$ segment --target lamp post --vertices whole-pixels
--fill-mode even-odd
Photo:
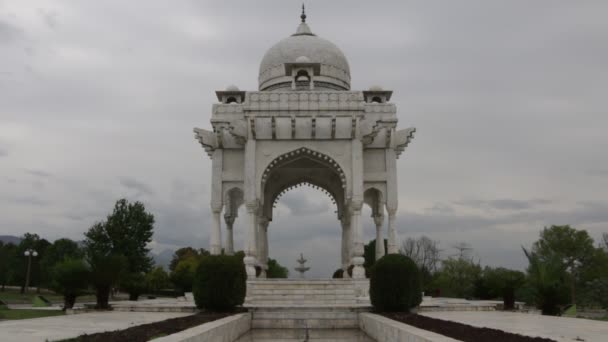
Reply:
[[[36,257],[38,254],[35,250],[31,249],[27,249],[24,253],[24,256],[28,257],[28,265],[27,270],[25,287],[24,291],[27,292],[29,285],[30,278],[31,264],[32,257]]]

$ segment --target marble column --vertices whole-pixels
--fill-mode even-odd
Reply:
[[[258,262],[261,269],[260,277],[265,279],[267,275],[268,263],[268,237],[267,232],[269,221],[266,217],[260,217],[258,224]]]
[[[396,214],[397,208],[387,209],[388,213],[388,237],[387,250],[388,248],[387,254],[397,254],[399,251],[398,240],[396,228]]]
[[[210,251],[211,255],[217,255],[221,254],[221,207],[219,208],[212,208],[212,215],[213,223],[210,236]]]
[[[352,279],[365,279],[365,270],[363,266],[364,262],[364,247],[362,229],[360,217],[361,217],[361,213],[362,201],[353,203],[351,211],[351,234],[353,234],[352,253],[352,263],[354,266],[352,273]]]
[[[244,263],[246,268],[248,279],[256,279],[256,270],[255,270],[257,254],[257,241],[256,237],[257,227],[257,215],[258,205],[257,201],[253,201],[246,204],[248,219],[247,236],[245,250],[246,255],[244,259]]]
[[[376,226],[376,233],[375,256],[376,261],[383,257],[385,254],[384,238],[383,233],[383,229],[384,215],[380,214],[376,214],[374,217],[374,222]]]
[[[225,253],[227,255],[234,255],[234,243],[233,230],[233,226],[235,219],[235,217],[231,215],[225,215],[224,217],[226,225],[227,235],[226,234]]]
[[[351,259],[350,261],[351,256],[350,255],[351,251],[350,247],[351,243],[350,224],[346,219],[341,220],[342,230],[342,254],[341,252],[342,260],[343,278],[351,278],[348,274],[348,268],[350,265]]]

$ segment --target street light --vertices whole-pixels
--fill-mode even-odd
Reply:
[[[26,279],[25,288],[25,292],[27,292],[29,285],[30,278],[31,262],[32,257],[37,257],[38,255],[37,251],[36,251],[32,249],[28,249],[24,252],[24,256],[28,257],[28,263]]]

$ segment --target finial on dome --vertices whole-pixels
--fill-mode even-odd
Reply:
[[[306,17],[307,17],[305,13],[305,6],[303,2],[302,7],[302,13],[300,17],[303,24],[304,23],[306,22]]]

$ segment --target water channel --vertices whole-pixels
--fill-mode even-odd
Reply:
[[[298,341],[305,342],[309,341],[313,342],[317,341],[330,342],[372,342],[376,341],[368,337],[363,331],[356,329],[312,329],[308,330],[304,329],[253,329],[235,342],[254,342],[258,341],[271,342],[293,342]]]

